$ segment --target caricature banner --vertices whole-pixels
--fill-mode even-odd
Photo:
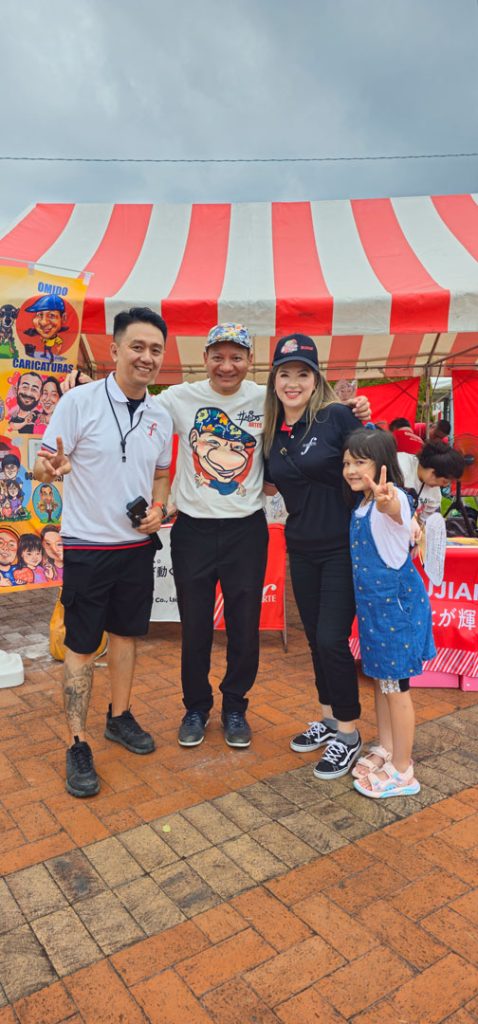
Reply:
[[[60,383],[77,363],[81,321],[86,285],[81,278],[57,277],[37,268],[0,265],[0,587],[5,590],[51,586],[61,584],[63,567],[60,527],[62,501],[61,484],[39,484],[33,478],[33,467],[43,434],[61,394]]]

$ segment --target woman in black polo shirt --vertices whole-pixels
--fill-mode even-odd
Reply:
[[[313,773],[320,779],[335,779],[347,773],[360,754],[361,738],[355,724],[360,715],[357,675],[348,640],[355,612],[355,606],[349,543],[349,512],[344,501],[342,487],[342,455],[345,441],[349,434],[363,425],[348,406],[337,401],[336,395],[319,370],[317,351],[313,340],[305,335],[295,334],[278,340],[268,381],[265,411],[264,447],[266,459],[266,481],[274,485],[283,496],[288,513],[285,530],[294,595],[311,651],[322,715],[291,741],[291,749],[303,752],[327,745]],[[369,402],[363,397],[354,403],[361,416],[369,416]]]

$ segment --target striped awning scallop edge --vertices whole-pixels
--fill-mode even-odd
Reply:
[[[281,203],[192,204],[37,204],[20,217],[0,240],[0,259],[26,261],[91,273],[82,326],[86,335],[109,335],[115,313],[132,305],[148,305],[162,313],[176,338],[203,337],[214,323],[226,320],[243,321],[254,335],[269,339],[296,330],[321,338],[323,361],[345,368],[384,356],[389,364],[411,362],[436,342],[436,335],[448,336],[444,351],[467,346],[463,335],[478,331],[478,195],[458,195]]]

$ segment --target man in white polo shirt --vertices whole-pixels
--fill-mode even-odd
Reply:
[[[62,601],[65,609],[66,645],[64,684],[65,712],[73,743],[67,752],[67,790],[76,797],[95,795],[100,789],[85,731],[93,674],[94,656],[104,629],[110,636],[108,660],[111,682],[111,702],[106,719],[105,737],[143,755],[154,750],[154,741],[133,717],[129,708],[135,661],[135,637],[147,633],[152,603],[154,540],[163,518],[169,486],[172,428],[171,416],[147,394],[147,385],[153,383],[162,364],[167,333],[165,321],[150,309],[139,308],[118,314],[114,322],[112,357],[116,365],[114,374],[87,387],[69,391],[57,405],[44,436],[34,470],[35,478],[48,482],[65,475],[63,502],[62,533],[64,549],[64,574]],[[133,524],[127,514],[127,505],[142,496],[147,508]]]

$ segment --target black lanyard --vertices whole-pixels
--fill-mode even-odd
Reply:
[[[119,434],[122,453],[122,462],[126,462],[126,441],[129,435],[140,425],[144,410],[141,411],[137,423],[133,426],[123,436],[123,433],[108,389],[107,378],[105,378],[105,387],[106,393],[117,427]]]
[[[419,503],[419,499],[423,489],[426,483],[423,482],[417,494],[416,489],[412,488],[406,489],[408,494],[412,501],[413,509],[416,513]]]

